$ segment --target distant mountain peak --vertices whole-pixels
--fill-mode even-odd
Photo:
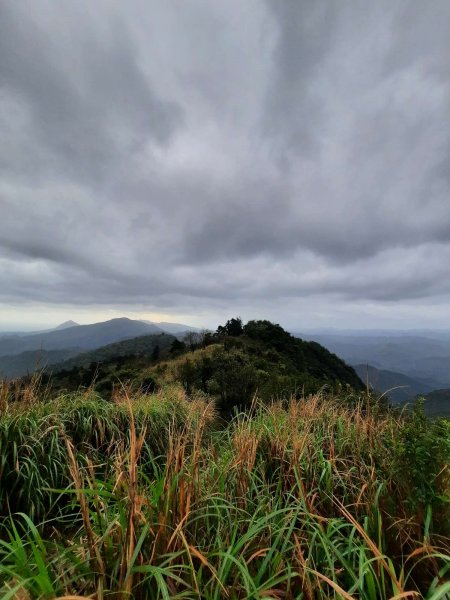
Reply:
[[[76,322],[72,320],[69,320],[62,323],[55,328],[55,330],[61,330],[66,329],[72,327],[78,326],[80,325]]]

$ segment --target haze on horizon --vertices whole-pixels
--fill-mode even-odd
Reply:
[[[450,328],[450,3],[446,1],[325,1],[227,0],[179,2],[88,0],[24,0],[0,5],[0,330],[47,328],[69,319],[86,323],[122,316],[213,327],[231,317],[269,318],[294,331],[326,327],[403,329]]]

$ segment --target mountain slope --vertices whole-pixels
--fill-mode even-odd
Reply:
[[[347,365],[343,361],[315,342],[307,342],[293,337],[279,326],[266,321],[249,321],[236,336],[224,334],[226,327],[219,328],[217,333],[207,338],[210,345],[182,355],[177,359],[157,365],[148,372],[160,384],[175,382],[181,383],[189,395],[194,389],[217,397],[219,409],[223,412],[232,411],[235,406],[243,406],[251,402],[254,395],[264,400],[279,398],[288,398],[292,395],[299,397],[318,390],[325,386],[330,389],[346,386],[358,390],[364,389],[363,384],[353,369]]]
[[[352,366],[363,382],[365,383],[368,375],[369,386],[373,389],[381,393],[385,393],[392,403],[399,404],[411,401],[418,395],[426,394],[432,390],[432,387],[421,381],[396,372],[376,368],[369,365],[358,364]]]
[[[166,358],[176,338],[166,333],[161,333],[129,339],[104,346],[92,351],[82,353],[74,357],[49,367],[44,374],[44,382],[51,385],[54,394],[63,390],[74,391],[82,387],[91,387],[106,398],[110,398],[114,386],[118,386],[127,381],[133,381],[135,385],[142,385],[153,390],[153,381],[145,376],[145,369],[160,359]]]
[[[39,369],[44,369],[52,365],[73,357],[79,353],[81,349],[63,349],[59,350],[32,350],[23,352],[19,354],[0,357],[0,378],[8,378],[8,379],[20,377],[31,373]]]
[[[431,417],[440,416],[450,417],[450,389],[438,389],[440,390],[435,390],[425,395],[424,410],[427,415]]]
[[[331,334],[325,333],[309,334],[308,338],[317,341],[336,354],[350,364],[369,364],[375,368],[400,373],[413,379],[418,379],[432,388],[450,388],[450,340],[447,332],[429,334],[430,338],[423,335],[403,334],[398,332],[391,335],[365,335]]]
[[[154,322],[146,320],[142,322],[153,325],[170,334],[177,336],[181,336],[187,332],[199,332],[200,330],[199,328],[185,324],[169,322]]]
[[[51,369],[52,373],[82,367],[87,367],[94,363],[102,363],[110,361],[117,358],[136,356],[150,356],[158,347],[158,352],[162,352],[171,346],[176,337],[163,332],[129,339],[122,341],[109,344],[88,352],[83,352],[73,357],[54,365]]]

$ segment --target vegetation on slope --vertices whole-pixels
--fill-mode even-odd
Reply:
[[[424,396],[424,409],[425,413],[431,417],[436,416],[446,416],[448,419],[450,416],[450,389],[440,389],[438,390],[434,390]]]
[[[89,352],[85,352],[47,369],[43,376],[44,381],[50,385],[54,391],[77,391],[80,387],[91,388],[107,398],[111,397],[115,385],[131,380],[138,384],[145,385],[145,381],[141,376],[143,369],[161,359],[169,356],[170,349],[176,339],[174,336],[164,333],[142,336],[110,344]],[[151,379],[146,386],[153,390],[154,384]]]
[[[36,394],[23,391],[21,401],[8,405],[8,390],[3,389],[0,423],[0,505],[3,520],[0,541],[0,589],[4,598],[54,598],[64,594],[101,598],[306,598],[356,598],[371,600],[396,597],[444,598],[450,587],[446,580],[450,567],[448,493],[449,423],[442,420],[430,424],[419,412],[403,416],[381,409],[364,396],[352,409],[339,398],[317,394],[303,399],[254,406],[227,424],[216,418],[214,405],[197,392],[188,397],[182,387],[171,385],[153,395],[129,394],[126,389],[110,403],[89,392],[42,403]]]
[[[378,369],[370,365],[358,364],[353,367],[360,378],[365,382],[368,380],[370,387],[379,392],[386,395],[393,404],[403,404],[407,402],[413,402],[416,396],[425,394],[433,390],[429,385],[421,381],[396,372],[382,369]]]
[[[268,401],[274,398],[287,398],[316,392],[324,386],[329,390],[363,390],[363,385],[354,370],[337,357],[315,342],[305,342],[292,336],[278,325],[265,321],[250,321],[244,326],[239,319],[231,319],[214,334],[206,336],[198,344],[191,344],[191,352],[182,354],[177,360],[158,364],[146,373],[158,383],[180,382],[188,394],[195,390],[214,396],[220,411],[224,414],[231,414],[235,407],[244,408],[250,404],[256,392],[260,399]]]
[[[0,377],[11,378],[17,378],[49,367],[50,366],[73,357],[80,353],[80,349],[45,350],[41,349],[39,350],[33,350],[22,352],[19,354],[8,356],[0,356]]]

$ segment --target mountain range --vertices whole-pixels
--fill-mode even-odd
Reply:
[[[450,336],[448,332],[427,332],[421,333],[407,332],[403,333],[399,332],[385,333],[377,335],[371,332],[367,334],[350,332],[336,333],[324,333],[298,334],[304,339],[310,339],[320,343],[351,365],[369,365],[374,368],[398,373],[415,380],[418,384],[427,386],[431,389],[450,388]]]
[[[370,365],[360,364],[358,365],[352,365],[356,372],[363,382],[368,383],[370,388],[386,395],[393,404],[403,404],[412,401],[417,395],[424,395],[432,391],[432,387],[430,385],[400,373],[382,369],[378,369]]]
[[[368,382],[370,387],[386,395],[393,404],[412,403],[418,395],[425,397],[425,412],[431,416],[438,414],[450,415],[450,331],[417,330],[415,331],[370,331],[366,332],[346,331],[326,331],[295,334],[302,338],[317,341],[352,366],[364,382]]]
[[[134,320],[127,318],[117,318],[103,322],[86,325],[79,325],[71,321],[65,322],[54,329],[30,333],[5,333],[0,335],[0,376],[7,377],[18,377],[50,364],[54,364],[88,351],[121,341],[148,335],[157,335],[167,333],[182,336],[184,332],[197,329],[190,326],[176,323],[165,323],[157,324],[147,321]]]

